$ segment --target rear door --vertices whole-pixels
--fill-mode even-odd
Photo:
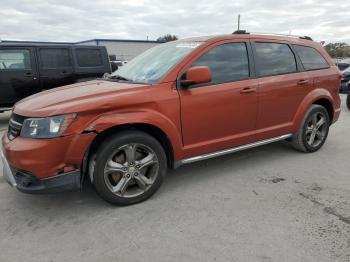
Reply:
[[[256,72],[259,82],[259,90],[258,94],[259,100],[259,104],[257,122],[257,139],[260,140],[274,137],[290,133],[293,123],[293,119],[299,106],[304,98],[313,87],[312,81],[309,77],[308,73],[303,71],[299,60],[288,43],[271,40],[264,40],[264,42],[257,41],[253,43]]]
[[[38,74],[36,66],[34,48],[30,47],[0,47],[0,105],[1,107],[14,105],[14,103],[23,98],[37,92],[39,89],[39,85]]]
[[[45,47],[39,47],[38,50],[39,65],[40,71],[40,85],[43,90],[74,83],[74,75],[72,59],[71,50],[69,47],[51,47],[47,46]]]

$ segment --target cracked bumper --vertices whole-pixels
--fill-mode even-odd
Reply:
[[[0,152],[1,159],[3,163],[3,175],[5,179],[12,187],[16,187],[20,191],[26,193],[36,194],[45,193],[54,193],[68,191],[75,191],[80,189],[81,182],[80,180],[81,176],[80,174],[80,170],[76,170],[71,172],[65,173],[60,174],[56,176],[43,179],[39,179],[27,172],[19,170],[15,168],[10,166],[2,150]]]

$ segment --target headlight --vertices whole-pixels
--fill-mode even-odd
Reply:
[[[63,133],[75,118],[77,114],[68,114],[64,115],[42,118],[29,118],[24,121],[22,127],[20,136],[24,137],[39,138],[52,138],[57,137],[63,134]]]

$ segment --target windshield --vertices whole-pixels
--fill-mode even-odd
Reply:
[[[200,42],[172,42],[170,43],[162,44],[152,48],[146,51],[135,58],[111,74],[110,78],[114,78],[125,79],[129,81],[135,82],[156,83],[160,81],[170,69],[174,67],[177,63],[194,49],[200,45]]]
[[[347,68],[343,70],[343,72],[350,73],[350,66],[348,67]]]

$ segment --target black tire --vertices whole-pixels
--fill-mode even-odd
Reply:
[[[328,135],[329,130],[330,120],[329,115],[327,111],[323,106],[317,105],[312,105],[306,113],[300,128],[298,132],[293,136],[292,140],[292,144],[296,150],[303,152],[309,153],[318,151],[322,147],[326,140]],[[316,114],[316,120],[318,116],[319,117],[324,117],[324,123],[322,126],[322,133],[320,132],[322,139],[319,139],[318,143],[312,144],[310,145],[311,140],[309,134],[317,131],[318,132],[312,124],[313,116],[314,118]],[[315,135],[313,142],[316,137]]]
[[[163,148],[159,142],[153,137],[143,132],[135,130],[127,130],[125,131],[119,132],[105,140],[97,150],[93,171],[93,184],[97,192],[101,198],[114,205],[124,206],[141,202],[152,196],[160,186],[167,169],[167,165],[166,156]],[[113,156],[114,152],[122,147],[128,145],[143,145],[151,150],[154,154],[157,160],[157,173],[154,177],[153,181],[144,192],[136,196],[125,196],[116,195],[108,185],[110,182],[105,177],[105,169],[108,161],[111,161],[110,157]],[[133,174],[131,179],[135,188],[138,181],[137,181]],[[128,175],[130,178],[130,174],[126,174],[129,170],[122,174],[118,177],[124,177]],[[125,162],[127,157],[125,152]]]
[[[346,104],[348,109],[350,110],[350,93],[349,95],[348,93],[347,98]]]

